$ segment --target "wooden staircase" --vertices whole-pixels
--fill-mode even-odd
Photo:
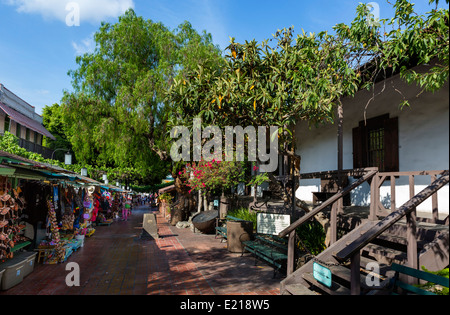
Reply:
[[[381,221],[374,221],[363,224],[336,242],[326,250],[284,279],[281,283],[281,294],[315,294],[346,295],[350,294],[351,276],[350,262],[340,263],[334,256],[351,242],[365,233]],[[396,224],[388,231],[373,240],[361,250],[360,267],[360,282],[362,294],[377,294],[380,288],[387,284],[389,277],[393,276],[388,267],[394,262],[400,264],[406,264],[407,260],[406,231],[406,222],[401,222]],[[439,270],[445,268],[449,261],[449,225],[421,223],[418,226],[418,233],[421,237],[418,242],[419,266],[424,266],[430,270]],[[313,275],[313,265],[316,262],[330,269],[332,274],[332,284],[330,288],[317,281]],[[367,282],[373,284],[377,280],[373,277],[379,277],[379,286],[368,286]],[[372,266],[376,266],[379,268],[376,273]]]
[[[402,206],[381,220],[373,220],[367,221],[350,231],[317,256],[289,275],[281,283],[281,295],[301,295],[316,294],[339,295],[359,294],[363,295],[382,294],[386,293],[386,288],[394,273],[389,269],[392,263],[408,265],[416,268],[425,267],[430,270],[441,270],[449,265],[449,231],[448,218],[438,223],[433,223],[410,219],[415,213],[415,207],[426,199],[434,194],[449,181],[448,170],[442,176]],[[314,269],[315,263],[331,271],[331,284],[319,281]],[[413,232],[415,240],[410,239]],[[413,250],[411,255],[411,246],[414,242]],[[415,252],[417,259],[412,259]]]

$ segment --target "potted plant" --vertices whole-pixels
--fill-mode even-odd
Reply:
[[[162,193],[158,198],[160,202],[162,210],[162,212],[164,215],[165,216],[168,214],[170,214],[170,205],[171,205],[173,200],[173,196],[169,193]]]

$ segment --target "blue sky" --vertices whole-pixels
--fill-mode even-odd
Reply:
[[[75,56],[94,49],[92,36],[99,28],[101,21],[114,22],[129,7],[133,7],[137,14],[153,21],[160,21],[172,30],[186,19],[199,31],[206,30],[212,34],[214,42],[223,49],[228,45],[229,37],[235,37],[237,42],[255,39],[259,42],[269,38],[279,29],[292,26],[298,34],[303,29],[308,32],[317,32],[330,29],[339,22],[350,23],[355,14],[356,7],[361,0],[321,0],[317,1],[289,0],[276,1],[254,0],[74,0],[0,0],[0,83],[36,108],[36,112],[41,114],[44,106],[60,102],[64,90],[71,90],[71,81],[67,70],[76,69]],[[73,6],[66,8],[66,3],[74,3],[78,4],[80,21],[79,26],[68,26],[66,20],[71,13],[75,13]],[[392,17],[392,10],[385,0],[378,0],[380,18]],[[428,0],[417,0],[416,8],[420,14],[428,11]]]

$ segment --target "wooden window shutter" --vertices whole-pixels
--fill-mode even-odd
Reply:
[[[365,152],[365,128],[361,123],[359,127],[353,128],[352,133],[353,155],[353,168],[362,168],[366,166],[365,163],[366,158],[365,157],[366,153]]]
[[[384,171],[389,172],[394,172],[399,171],[399,144],[398,121],[398,116],[390,119],[386,119],[384,122],[384,133],[385,131],[384,140],[385,159],[384,163],[385,167]]]

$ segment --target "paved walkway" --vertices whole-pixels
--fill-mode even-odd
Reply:
[[[254,258],[247,254],[243,257],[239,254],[229,253],[226,248],[226,243],[222,243],[212,235],[197,234],[188,229],[179,229],[169,225],[165,219],[156,211],[160,239],[152,240],[141,238],[143,213],[151,212],[147,206],[136,208],[128,221],[118,221],[109,226],[100,226],[92,237],[85,240],[84,247],[71,255],[66,263],[54,265],[37,264],[33,273],[26,277],[23,282],[7,291],[0,291],[0,295],[168,295],[279,295],[280,275],[273,279],[273,269],[259,260],[255,267]],[[68,262],[77,262],[80,267],[80,287],[67,287],[65,280],[71,270],[65,271]]]

